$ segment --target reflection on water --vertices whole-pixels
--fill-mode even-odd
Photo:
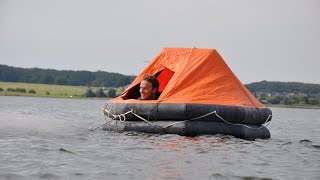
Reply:
[[[157,168],[153,171],[157,173],[152,176],[147,177],[153,179],[157,179],[175,177],[182,177],[188,174],[184,174],[184,170],[173,168],[184,162],[187,165],[193,163],[189,160],[189,156],[187,153],[189,150],[193,150],[194,152],[201,153],[206,153],[210,151],[214,147],[222,146],[227,141],[223,138],[210,136],[212,138],[194,137],[184,137],[178,136],[172,139],[172,135],[163,135],[162,139],[155,138],[149,137],[144,139],[143,143],[147,143],[156,149],[162,152],[175,152],[175,157],[161,157],[151,164],[153,166]],[[168,138],[165,137],[168,136]]]
[[[228,136],[220,135],[205,135],[194,137],[185,137],[177,135],[159,135],[131,132],[120,133],[104,131],[100,129],[89,131],[88,127],[94,127],[104,121],[100,108],[105,102],[100,100],[57,99],[51,98],[5,97],[0,97],[0,179],[156,179],[292,179],[320,179],[320,138],[319,110],[274,108],[272,109],[274,116],[273,120],[269,127],[272,138],[268,140],[249,141]]]
[[[171,151],[182,152],[187,149],[191,148],[195,151],[201,152],[205,152],[211,150],[216,147],[220,147],[224,145],[226,145],[227,138],[213,137],[212,136],[208,139],[200,136],[201,137],[187,137],[179,136],[178,138],[172,139],[167,139],[163,137],[165,139],[159,139],[157,140],[149,138],[144,141],[145,142],[149,143],[157,148],[162,151]],[[166,135],[168,136],[172,136],[173,135]]]

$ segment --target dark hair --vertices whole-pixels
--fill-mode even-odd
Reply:
[[[153,88],[157,88],[158,90],[159,86],[159,83],[156,77],[154,76],[148,75],[150,76],[146,76],[143,80],[144,80],[151,83]]]

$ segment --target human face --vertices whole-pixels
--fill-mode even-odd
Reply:
[[[153,89],[152,83],[151,83],[147,81],[143,80],[140,84],[140,91],[139,91],[141,95],[141,99],[144,100],[154,100],[156,96],[156,90],[158,89],[154,88]]]

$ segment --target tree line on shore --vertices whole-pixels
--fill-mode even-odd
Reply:
[[[28,90],[28,91],[24,88],[7,88],[6,90],[8,92],[14,92],[23,93],[36,94],[36,91],[33,89]],[[5,91],[4,89],[0,87],[0,92],[1,92]]]
[[[109,89],[106,94],[102,88],[99,88],[94,92],[92,88],[88,88],[84,94],[85,97],[106,97],[113,98],[117,96],[117,90],[113,88]]]
[[[262,93],[259,95],[254,96],[261,102],[267,104],[274,104],[293,105],[319,105],[319,97],[315,96],[305,95],[299,95],[295,94],[287,96],[285,95],[278,95],[274,96],[267,93]]]
[[[320,105],[320,84],[301,83],[297,82],[276,82],[262,81],[260,82],[256,82],[245,85],[250,92],[261,102],[267,104],[273,104],[294,105]]]
[[[22,68],[9,66],[0,64],[0,81],[7,82],[17,82],[30,83],[47,84],[64,85],[83,86],[106,87],[119,87],[124,86],[130,84],[134,80],[135,76],[130,76],[117,73],[113,73],[101,71],[92,72],[88,71],[56,70],[52,69],[30,68]]]
[[[88,87],[84,93],[85,94],[75,95],[73,96],[84,97],[106,97],[113,98],[117,96],[118,95],[120,95],[118,91],[117,93],[117,89],[113,88],[109,88],[108,90],[104,90],[104,89],[100,87],[95,91],[90,87]],[[37,91],[33,89],[19,88],[10,88],[4,89],[0,87],[0,93],[3,92],[15,93],[22,94],[37,94]],[[47,91],[46,90],[45,95],[49,96],[51,92]],[[68,96],[68,94],[64,93],[65,94],[61,94],[61,96]]]
[[[245,85],[250,92],[260,92],[271,93],[275,92],[282,93],[297,93],[310,94],[314,95],[316,94],[320,94],[320,84],[303,83],[297,82],[290,82],[266,81],[262,81],[260,82],[256,82],[248,84]]]

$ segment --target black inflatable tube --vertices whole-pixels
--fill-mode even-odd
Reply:
[[[164,134],[177,134],[187,136],[194,136],[204,134],[218,134],[231,135],[235,137],[249,140],[270,138],[270,133],[268,129],[264,126],[252,125],[248,125],[244,126],[240,125],[233,125],[221,122],[196,121],[188,121],[176,123],[177,121],[156,121],[152,122],[152,125],[143,121],[129,121],[121,122],[117,120],[111,120],[103,126],[103,130],[118,131],[133,131],[149,133]],[[169,127],[165,127],[173,123],[175,123]]]
[[[107,110],[116,115],[125,113],[131,110],[136,114],[150,121],[177,121],[186,120],[199,117],[214,111],[225,120],[232,123],[236,123],[256,125],[260,125],[266,122],[266,120],[270,121],[272,113],[270,109],[266,108],[243,107],[237,106],[214,105],[202,104],[175,104],[165,103],[147,104],[143,103],[139,104],[121,103],[108,103],[105,108]],[[214,114],[210,115],[197,120],[201,121],[220,122],[222,121]],[[125,116],[127,121],[136,121],[140,119],[132,114],[129,114]],[[111,118],[113,116],[104,111],[105,115]]]

